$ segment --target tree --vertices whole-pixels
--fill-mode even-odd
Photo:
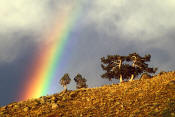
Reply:
[[[123,81],[123,77],[125,74],[125,78],[128,78],[128,75],[125,73],[124,72],[126,69],[127,71],[129,66],[125,64],[123,66],[123,62],[126,61],[127,57],[126,56],[114,55],[108,55],[107,58],[103,57],[101,58],[101,62],[102,62],[101,66],[104,71],[105,71],[107,72],[103,74],[102,77],[102,78],[106,78],[110,80],[113,78],[118,79],[120,79],[120,83],[121,82]]]
[[[61,78],[59,83],[63,86],[65,91],[67,91],[67,84],[69,84],[71,80],[67,72],[66,74],[63,74],[65,75]]]
[[[84,78],[83,78],[81,74],[77,74],[77,75],[74,79],[76,83],[76,88],[78,89],[83,88],[87,88],[88,86],[86,83],[87,80]]]
[[[132,53],[128,55],[127,60],[128,61],[132,61],[132,66],[134,69],[135,70],[130,73],[132,73],[130,81],[132,81],[134,77],[140,74],[145,73],[155,73],[157,70],[157,68],[152,68],[148,67],[148,64],[144,62],[150,62],[151,56],[152,55],[148,54],[143,57],[142,58],[139,54],[135,53]]]
[[[144,62],[149,62],[151,57],[151,55],[149,54],[142,57],[136,53],[132,53],[127,56],[113,55],[108,55],[107,58],[103,57],[101,58],[101,62],[102,62],[101,66],[104,71],[106,71],[107,72],[102,75],[102,78],[106,78],[110,80],[113,78],[117,79],[121,79],[120,80],[121,83],[124,77],[124,79],[129,79],[129,77],[131,82],[136,76],[145,72],[148,73],[155,73],[157,69],[158,68],[149,68],[147,64]]]

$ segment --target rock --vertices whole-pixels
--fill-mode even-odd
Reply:
[[[66,101],[68,99],[64,96],[62,99],[62,101]]]
[[[119,105],[120,103],[119,102],[115,102],[115,105]]]
[[[158,112],[159,112],[159,109],[157,108],[153,111]]]
[[[40,101],[41,104],[43,104],[47,101],[43,98],[41,98]]]
[[[58,104],[62,102],[58,100],[57,100],[56,104],[57,103]]]
[[[19,108],[21,106],[17,105],[14,105],[14,108]]]
[[[58,107],[59,106],[55,103],[52,104],[52,109],[57,109]]]
[[[60,100],[62,100],[62,97],[61,96],[57,96],[57,101]]]
[[[33,103],[36,107],[37,105],[38,107],[39,103],[38,101],[34,101]]]
[[[119,109],[116,109],[116,115],[118,115],[120,111]]]
[[[76,97],[77,94],[75,92],[71,92],[70,94],[70,98],[72,98]]]
[[[53,102],[48,101],[44,104],[48,105],[52,105],[50,104],[55,102]]]
[[[2,110],[6,110],[7,108],[7,106],[5,106],[1,107]]]
[[[137,109],[132,112],[135,114],[137,114],[141,112],[139,111],[141,110]]]
[[[54,96],[50,99],[53,101],[57,100],[56,99],[56,97]]]
[[[7,106],[10,108],[12,108],[14,106],[11,104]]]
[[[124,106],[122,105],[119,106],[122,108],[124,108]]]
[[[30,111],[29,110],[29,107],[25,107],[23,110],[26,112]]]
[[[51,103],[53,103],[57,102],[58,99],[54,96],[52,97],[51,98]]]

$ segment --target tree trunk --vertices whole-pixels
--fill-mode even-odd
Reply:
[[[128,81],[132,81],[134,77],[134,74],[132,74],[130,80]]]
[[[67,85],[64,85],[64,91],[67,91]]]
[[[120,84],[123,80],[122,79],[122,75],[120,73]]]
[[[136,59],[138,57],[134,56],[133,55],[134,58],[132,66],[135,67]],[[132,74],[130,80],[128,81],[132,81],[134,77],[134,74]]]

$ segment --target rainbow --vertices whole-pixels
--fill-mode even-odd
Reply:
[[[45,41],[41,43],[32,63],[30,68],[26,70],[28,71],[26,80],[22,87],[22,91],[20,91],[20,96],[18,100],[26,100],[32,98],[37,98],[41,96],[43,96],[47,94],[52,81],[58,69],[58,67],[60,63],[61,57],[64,51],[64,47],[65,47],[69,40],[71,40],[70,33],[74,28],[75,24],[79,17],[82,9],[81,4],[79,0],[69,6],[68,6],[61,11],[62,14],[59,14],[59,17],[53,22],[56,22],[52,28],[51,33],[49,34],[44,35]]]

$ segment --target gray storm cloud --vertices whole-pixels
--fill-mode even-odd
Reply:
[[[32,38],[36,33],[37,31],[41,30],[42,26],[46,24],[42,23],[40,23],[46,21],[46,17],[48,16],[47,9],[45,8],[46,4],[46,1],[42,1],[42,2],[38,0],[33,1],[27,0],[19,0],[13,1],[9,0],[5,0],[0,2],[0,48],[0,62],[12,62],[19,54],[21,48],[20,48],[23,43],[22,43],[25,38],[22,38],[26,36],[26,33],[30,33]],[[30,41],[35,41],[36,39],[35,37],[34,39]],[[30,39],[29,37],[28,40]]]
[[[134,0],[130,1],[122,0],[118,0],[114,1],[114,0],[109,1],[101,0],[95,0],[92,5],[94,7],[88,12],[90,13],[87,19],[97,23],[98,27],[97,26],[98,30],[104,29],[102,30],[108,31],[109,29],[105,26],[107,25],[111,26],[112,29],[114,33],[119,31],[124,37],[129,36],[130,38],[128,39],[132,39],[149,40],[155,38],[161,37],[161,36],[166,34],[166,32],[170,30],[167,30],[175,27],[175,22],[174,24],[175,18],[174,10],[175,6],[175,2],[172,0],[161,1],[159,0],[152,1],[150,0],[144,1]]]
[[[38,0],[33,1],[27,0],[16,0],[15,2],[10,0],[4,0],[6,1],[1,1],[0,8],[0,31],[5,33],[6,31],[20,29],[31,29],[35,28],[40,27],[42,20],[43,22],[46,18],[48,13],[47,14],[46,0],[43,0],[42,2]]]
[[[113,0],[109,1],[103,0],[96,0],[91,3],[91,6],[88,12],[87,18],[87,22],[93,22],[97,31],[103,35],[108,35],[109,38],[105,39],[102,37],[98,39],[105,44],[103,44],[105,47],[109,40],[110,45],[107,45],[107,47],[113,48],[118,50],[130,48],[130,49],[135,48],[136,51],[143,54],[145,53],[149,53],[153,54],[153,61],[158,64],[163,64],[159,66],[161,66],[165,69],[174,68],[168,64],[172,64],[172,60],[175,59],[174,52],[172,51],[174,47],[175,39],[174,31],[175,27],[175,16],[174,11],[175,5],[175,1],[171,0],[162,1],[160,0],[153,0],[155,1],[149,0],[145,1],[133,0],[129,1],[123,0]],[[118,40],[121,39],[127,43],[123,43],[123,47],[117,42],[121,42]],[[160,59],[162,58],[168,58],[166,59]],[[154,55],[156,56],[154,59]]]
[[[175,13],[174,15],[175,1],[171,0],[162,1],[158,0],[153,1],[149,0],[145,1],[134,0],[130,1],[122,0],[108,0],[110,1],[102,0],[96,0],[89,2],[83,2],[84,4],[85,13],[82,17],[81,24],[85,28],[89,25],[96,24],[90,28],[94,28],[99,33],[107,35],[110,37],[119,37],[123,40],[135,43],[135,46],[142,49],[142,52],[149,48],[159,48],[163,46],[164,40],[162,42],[162,37],[166,36],[166,40],[172,40],[174,36],[172,37],[167,36],[168,34],[175,26]],[[0,43],[0,61],[13,61],[17,56],[19,52],[19,49],[17,45],[21,45],[20,41],[25,39],[23,38],[19,38],[14,35],[14,32],[18,31],[22,32],[21,33],[20,37],[22,37],[24,32],[31,32],[31,35],[33,35],[32,31],[33,32],[40,34],[47,30],[49,26],[54,18],[59,16],[63,8],[65,8],[72,4],[78,2],[75,0],[72,1],[68,0],[58,0],[60,1],[52,0],[54,1],[46,0],[41,1],[39,0],[32,1],[28,0],[16,0],[14,3],[9,0],[5,1],[1,1],[0,8],[0,41],[3,43]],[[114,38],[108,38],[108,41],[113,43],[119,41]],[[107,39],[99,38],[93,37],[99,40],[99,43],[103,42]],[[34,38],[30,41],[35,41],[43,38]],[[149,45],[143,48],[142,43]],[[169,51],[169,48],[165,46],[165,50]],[[110,45],[107,45],[104,43],[105,47]],[[114,47],[115,45],[110,44]],[[127,44],[124,45],[128,46]],[[171,52],[168,53],[172,54]]]
[[[27,39],[22,37],[25,37],[26,35],[31,35],[31,38],[28,38],[28,40],[38,43],[44,39],[46,39],[42,37],[44,33],[49,33],[53,24],[54,19],[58,18],[64,9],[68,9],[71,5],[76,3],[78,1],[76,0],[51,0],[53,1],[47,0],[33,0],[35,1],[27,0],[17,0],[13,1],[9,0],[4,0],[6,1],[0,1],[0,53],[0,62],[11,62],[17,58],[20,52],[21,47],[23,40]],[[18,35],[15,35],[17,31]],[[38,36],[41,35],[40,37]]]

